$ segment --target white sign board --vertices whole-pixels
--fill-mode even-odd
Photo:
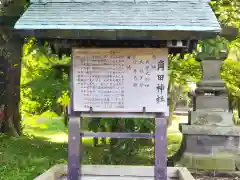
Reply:
[[[72,55],[73,65],[72,69],[73,77],[73,110],[84,112],[89,111],[91,106],[93,112],[143,112],[144,107],[146,112],[163,112],[168,113],[167,102],[168,74],[168,49],[150,48],[118,48],[86,49],[80,48],[78,49],[73,49]]]

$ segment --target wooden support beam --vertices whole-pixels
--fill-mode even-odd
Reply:
[[[80,133],[82,135],[80,136],[87,137],[98,137],[107,138],[107,137],[111,138],[115,138],[132,139],[152,139],[154,137],[153,134],[149,133],[126,133],[114,132],[116,133],[110,132],[84,132]]]
[[[155,180],[167,180],[167,159],[166,155],[167,139],[167,117],[164,116],[164,114],[157,114],[156,118],[155,119],[155,137],[154,141],[155,145],[154,149],[155,155],[155,165],[154,172]]]
[[[80,127],[80,122],[79,117],[76,117],[70,116],[69,121],[69,130],[68,149],[68,180],[79,180],[80,172],[80,159],[81,147],[80,149],[81,143],[81,139],[79,131]]]

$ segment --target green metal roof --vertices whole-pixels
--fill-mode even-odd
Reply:
[[[131,30],[176,31],[188,31],[211,32],[220,32],[221,28],[211,8],[206,0],[127,0],[120,1],[114,0],[103,1],[99,0],[91,0],[87,1],[81,0],[32,0],[32,3],[15,25],[16,29],[40,30],[45,29],[62,29],[66,30],[70,29],[79,30]]]

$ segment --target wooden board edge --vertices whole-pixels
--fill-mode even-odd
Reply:
[[[67,166],[64,164],[58,164],[56,165],[55,165],[51,168],[49,169],[45,172],[39,176],[34,179],[35,180],[55,180],[63,175],[67,174]]]
[[[72,55],[73,57],[79,55],[110,55],[108,54],[113,55],[157,55],[168,54],[168,48],[98,48],[92,47],[94,48],[89,48],[73,47],[72,50]],[[115,54],[112,54],[113,53]]]
[[[109,176],[116,176],[137,177],[154,177],[154,167],[152,166],[133,166],[125,165],[127,166],[115,165],[83,165],[81,170],[82,174],[83,175],[87,175],[98,176],[96,175],[104,176],[102,175]],[[64,175],[67,175],[68,169],[67,170],[67,165],[63,164],[57,164],[39,176],[34,179],[35,180],[55,180],[60,177]],[[179,167],[167,167],[167,174],[169,178],[175,178],[179,176]],[[186,179],[180,179],[183,180],[187,180]],[[187,179],[188,180],[193,180],[191,179]]]

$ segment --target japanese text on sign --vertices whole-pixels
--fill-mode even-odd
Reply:
[[[75,111],[89,111],[90,107],[92,107],[93,111],[124,112],[142,112],[144,106],[146,111],[147,112],[163,112],[167,111],[167,85],[168,81],[167,72],[167,61],[168,53],[167,49],[146,49],[74,49],[73,54],[73,107]]]

